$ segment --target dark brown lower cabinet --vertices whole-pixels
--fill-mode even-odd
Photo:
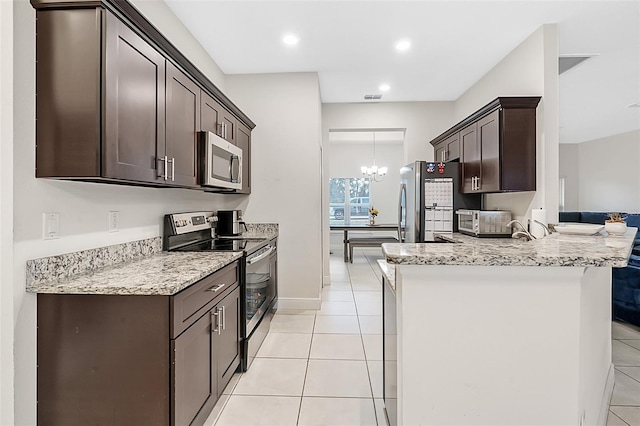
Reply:
[[[240,298],[238,266],[236,262],[171,296],[39,294],[37,307],[38,375],[37,400],[38,425],[188,425],[202,425],[240,363],[239,305]]]
[[[237,367],[239,342],[239,286],[192,325],[176,339],[172,341],[173,351],[175,356],[173,364],[174,400],[175,425],[203,424]]]

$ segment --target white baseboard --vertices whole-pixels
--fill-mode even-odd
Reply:
[[[599,414],[598,423],[599,426],[604,426],[607,424],[607,420],[609,409],[610,402],[612,397],[615,380],[615,369],[613,363],[610,366],[607,377],[604,391]]]
[[[308,310],[316,310],[320,309],[321,305],[321,298],[286,298],[278,297],[278,309],[285,309]]]

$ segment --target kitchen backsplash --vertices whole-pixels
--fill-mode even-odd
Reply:
[[[135,241],[104,247],[37,259],[26,261],[26,282],[31,283],[55,280],[128,261],[162,252],[162,237],[156,237],[147,239]]]

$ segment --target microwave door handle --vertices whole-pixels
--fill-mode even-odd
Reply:
[[[230,181],[236,184],[239,180],[240,164],[240,160],[238,156],[236,155],[232,155],[230,160],[229,167],[229,171]],[[233,165],[236,160],[238,163],[238,176],[234,177],[234,169]]]

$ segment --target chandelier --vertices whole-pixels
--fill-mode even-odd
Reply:
[[[375,131],[373,134],[373,166],[362,166],[361,171],[364,177],[367,177],[371,179],[376,182],[381,182],[389,169],[386,167],[378,167],[375,160],[376,156]]]

